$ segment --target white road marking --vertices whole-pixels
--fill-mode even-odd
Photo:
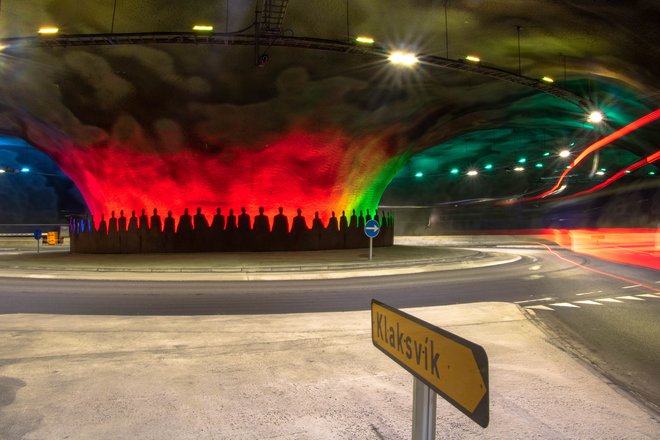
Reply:
[[[520,301],[513,302],[516,304],[523,304],[532,302],[547,301],[548,301],[556,299],[551,297],[548,297],[544,298],[528,300]]]
[[[635,284],[637,285],[631,285],[622,287],[622,289],[629,289],[638,287],[642,287],[641,286],[640,284]]]
[[[28,278],[43,279],[49,279],[56,278],[52,275],[42,274],[31,274],[27,276]]]
[[[653,294],[638,294],[637,296],[643,297],[652,298],[660,299],[660,296]]]
[[[562,303],[554,303],[549,305],[552,306],[565,307],[572,308],[580,308],[580,307],[574,304],[564,302]]]
[[[598,305],[600,306],[604,305],[600,303],[595,301],[589,300],[583,300],[581,301],[575,301],[575,303],[585,304],[592,305]]]
[[[622,299],[631,300],[642,301],[646,301],[642,298],[639,298],[634,296],[619,296],[616,298]]]
[[[544,310],[553,311],[555,310],[551,308],[544,305],[537,305],[533,306],[529,306],[525,307],[525,309],[529,309]]]
[[[602,293],[602,290],[596,290],[598,291],[587,292],[577,293],[576,296],[581,296],[593,294],[598,293]]]
[[[596,301],[603,302],[616,303],[620,303],[624,302],[617,299],[611,298],[599,298],[601,299],[596,299]]]
[[[531,271],[536,271],[541,269],[541,266],[539,265],[535,265],[530,267],[527,269]]]

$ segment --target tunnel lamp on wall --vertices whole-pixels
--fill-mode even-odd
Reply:
[[[521,166],[516,166],[514,169],[514,171],[519,172],[521,172],[525,170],[525,168]]]
[[[478,171],[474,170],[469,170],[467,173],[468,176],[476,176],[478,175]]]
[[[588,116],[587,121],[591,123],[599,123],[603,121],[604,117],[604,115],[599,111],[592,111]]]
[[[656,174],[655,171],[650,171],[648,174],[652,176]]]
[[[537,168],[543,168],[543,164],[541,163],[536,163],[535,166]]]
[[[600,176],[604,175],[605,173],[604,171],[600,170],[595,173],[596,174]]]
[[[423,177],[424,174],[421,172],[417,172],[415,175],[416,178],[420,178]]]
[[[192,29],[195,31],[200,32],[212,32],[214,28],[213,26],[209,25],[194,25]]]
[[[38,34],[43,35],[53,35],[58,33],[59,32],[59,28],[51,26],[44,26],[39,28],[38,33]]]
[[[400,51],[396,51],[389,54],[388,60],[392,63],[398,65],[408,66],[409,67],[414,65],[419,61],[415,54],[408,52]]]
[[[484,169],[489,170],[490,170],[494,167],[493,166],[492,164],[486,164],[484,167]]]
[[[559,152],[559,156],[563,158],[566,158],[570,156],[570,151],[568,150],[563,150]]]
[[[4,169],[0,169],[0,174],[6,173],[6,170]]]
[[[354,40],[358,43],[365,44],[374,44],[374,42],[375,42],[373,38],[366,36],[359,36]]]
[[[520,158],[517,162],[521,164],[526,163],[526,158],[522,157],[524,158]]]
[[[546,152],[542,155],[545,157],[551,156],[550,155],[551,153],[550,152]]]
[[[22,167],[19,172],[26,173],[30,172],[30,168],[26,167]]]
[[[544,76],[540,79],[543,81],[549,83],[554,83],[554,79],[551,79],[553,78],[546,76]]]
[[[459,173],[459,169],[458,168],[454,168],[450,170],[450,173],[455,175]]]
[[[478,56],[472,55],[468,55],[464,58],[468,61],[475,62],[480,62],[480,58]]]

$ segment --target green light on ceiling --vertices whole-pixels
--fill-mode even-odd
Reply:
[[[537,168],[543,168],[543,164],[541,163],[536,163],[535,166]]]
[[[550,152],[546,152],[542,155],[545,157],[551,156],[550,155],[551,153]]]
[[[656,173],[653,171],[651,171],[647,174],[651,175],[655,175]]]
[[[415,177],[419,178],[423,177],[424,174],[421,172],[417,172],[415,175]]]
[[[489,170],[490,170],[494,167],[493,166],[492,164],[486,164],[484,167],[484,169]]]
[[[608,170],[605,168],[599,168],[601,169],[599,170],[604,172]]]
[[[522,157],[524,158],[520,158],[517,162],[521,164],[526,163],[526,158]]]
[[[573,147],[575,144],[575,142],[571,142],[570,145],[570,147]]]
[[[452,169],[451,169],[450,173],[455,175],[456,174],[460,173],[459,172],[459,169],[458,168],[454,168]]]

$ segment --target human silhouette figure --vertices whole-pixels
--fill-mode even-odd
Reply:
[[[104,214],[101,215],[101,220],[99,224],[98,232],[101,237],[106,237],[108,233],[107,226],[107,224],[105,220]]]
[[[319,232],[323,230],[324,226],[321,219],[319,218],[319,214],[316,210],[315,215],[315,216],[312,223],[312,230],[315,231]]]
[[[146,233],[147,232],[149,228],[148,221],[148,217],[145,211],[145,209],[141,209],[141,214],[139,218],[139,229],[142,234]]]
[[[280,236],[285,235],[289,232],[288,219],[283,213],[283,207],[278,208],[279,213],[274,216],[272,234]]]
[[[121,233],[125,233],[127,229],[127,220],[124,214],[124,210],[120,210],[120,216],[118,220],[118,232]]]
[[[219,232],[224,230],[225,228],[225,219],[224,215],[221,214],[221,209],[217,208],[216,214],[214,215],[211,226],[209,227],[214,231]]]
[[[348,221],[346,216],[345,215],[345,211],[342,211],[342,215],[341,215],[339,223],[339,227],[341,231],[346,231],[348,227]]]
[[[184,210],[184,214],[180,216],[180,217],[177,229],[177,234],[186,233],[192,232],[193,228],[192,222],[192,218],[187,207]]]
[[[207,230],[208,230],[209,226],[208,222],[204,214],[201,213],[201,209],[202,208],[198,207],[195,215],[194,216],[194,227],[195,231],[203,232]]]
[[[118,231],[117,226],[118,228],[118,224],[117,219],[115,216],[115,211],[111,211],[111,218],[109,219],[108,228],[108,234],[112,236],[116,235]]]
[[[268,217],[264,213],[264,208],[260,206],[259,211],[259,215],[255,216],[254,221],[253,227],[253,231],[258,234],[268,234],[270,231],[270,226]]]
[[[138,219],[135,214],[135,210],[132,210],[131,218],[129,219],[128,228],[128,232],[137,232],[138,230]]]
[[[374,220],[380,224],[378,225],[381,225],[380,218],[378,214],[378,212],[376,209],[374,216]]]
[[[238,231],[242,233],[246,233],[251,231],[250,216],[246,213],[246,209],[245,207],[241,207],[241,213],[238,217]]]
[[[175,220],[172,215],[172,211],[170,209],[167,216],[164,221],[164,227],[163,232],[166,234],[174,234],[175,232]]]
[[[155,207],[153,210],[153,215],[151,216],[150,223],[150,231],[153,233],[160,233],[162,230],[162,226],[160,214],[159,216]]]
[[[366,212],[365,221],[368,221],[372,219],[371,215],[368,208],[367,210],[366,208]]]
[[[299,207],[297,210],[297,216],[293,218],[292,223],[291,233],[293,236],[297,236],[304,232],[308,230],[308,228],[305,219],[301,214],[301,210]]]
[[[339,230],[338,221],[334,211],[332,211],[331,218],[330,218],[328,223],[327,230],[332,232],[336,232]]]
[[[362,210],[360,210],[360,213],[358,217],[358,229],[363,229],[365,225],[365,220],[363,216]]]
[[[349,228],[356,229],[358,226],[358,219],[355,212],[355,209],[353,209],[352,212],[352,214],[350,218]]]
[[[234,214],[233,209],[229,209],[229,214],[227,217],[226,231],[231,232],[236,231],[237,229],[237,219],[235,215]]]

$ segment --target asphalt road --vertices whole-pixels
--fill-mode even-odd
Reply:
[[[172,282],[98,281],[22,279],[3,278],[0,284],[0,313],[37,313],[111,315],[184,315],[292,313],[359,310],[369,309],[372,297],[396,307],[414,307],[488,301],[516,302],[556,336],[559,344],[580,355],[609,378],[657,411],[660,406],[660,377],[657,373],[660,360],[660,274],[654,270],[616,264],[574,254],[568,251],[552,251],[538,246],[500,249],[523,256],[518,262],[500,266],[399,276],[306,281]]]

